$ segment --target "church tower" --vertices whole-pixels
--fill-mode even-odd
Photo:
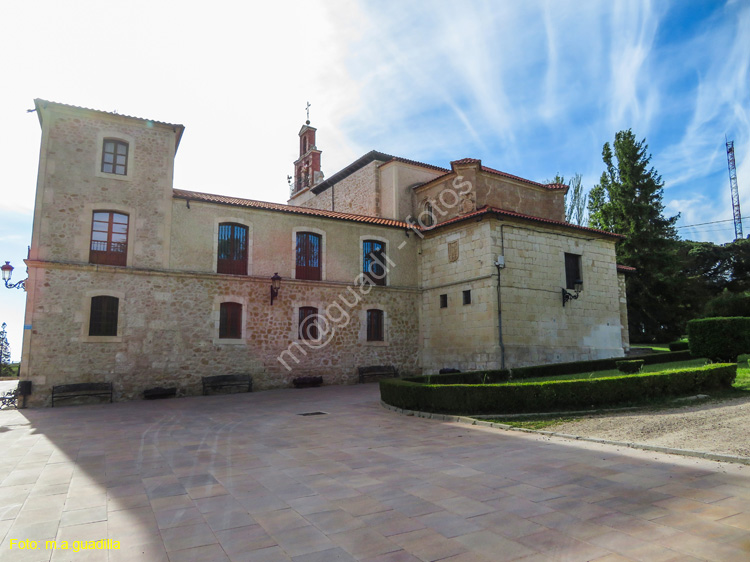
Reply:
[[[320,169],[321,151],[316,148],[316,129],[310,126],[309,113],[309,108],[310,104],[308,104],[308,118],[302,127],[299,132],[300,143],[299,148],[299,158],[294,162],[295,170],[294,183],[292,186],[292,196],[306,189],[315,185],[323,180],[323,175]]]

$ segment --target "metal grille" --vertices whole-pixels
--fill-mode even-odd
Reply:
[[[379,241],[373,240],[365,240],[363,243],[363,273],[376,285],[386,285],[385,254],[385,244]]]
[[[297,233],[296,256],[296,278],[307,280],[321,280],[321,236],[310,232],[301,232]]]
[[[89,336],[116,336],[117,332],[118,318],[119,298],[110,296],[97,296],[91,298],[91,306],[89,328]]]
[[[231,223],[223,223],[219,225],[219,233],[217,259],[217,272],[223,274],[247,275],[248,253],[248,228],[243,225]]]

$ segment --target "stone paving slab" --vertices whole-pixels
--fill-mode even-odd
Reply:
[[[377,384],[189,398],[0,412],[0,561],[100,560],[109,561],[362,561],[371,562],[540,560],[716,560],[750,560],[750,466],[531,434],[509,432],[490,427],[401,415],[381,408]],[[326,415],[299,416],[317,410]]]

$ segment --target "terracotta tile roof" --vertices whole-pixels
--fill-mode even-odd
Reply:
[[[484,166],[482,166],[482,171],[523,182],[540,187],[552,190],[567,189],[569,186],[562,184],[544,184],[523,178]]]
[[[633,267],[618,264],[617,266],[617,270],[618,272],[627,273],[633,273],[638,270],[637,269]]]
[[[233,197],[174,189],[173,194],[174,198],[187,200],[257,209],[303,215],[371,224],[382,226],[409,229],[413,229],[413,226],[405,222],[391,219],[307,208]]]
[[[69,108],[97,113],[101,114],[128,118],[166,126],[171,128],[176,132],[175,151],[179,148],[180,141],[185,129],[184,125],[170,123],[112,112],[108,112],[94,109],[55,102],[36,98],[34,102],[40,124],[42,124],[42,116],[39,108],[45,109],[50,106],[55,106]]]
[[[594,234],[617,238],[625,238],[624,235],[612,233],[606,231],[580,226],[566,222],[553,220],[514,212],[488,206],[484,206],[471,213],[454,218],[438,224],[431,228],[423,228],[422,230],[427,231],[432,230],[473,218],[489,214],[493,214],[497,216],[502,216],[520,219],[526,221],[542,223],[587,232]]]
[[[409,164],[446,173],[450,171],[445,168],[429,164],[400,157],[393,156],[386,164],[391,161],[394,161]]]
[[[109,115],[141,120],[168,126],[171,127],[180,127],[184,129],[184,126],[179,124],[175,124],[139,117],[89,108],[45,100],[38,98],[34,100],[36,106],[41,105],[44,109],[50,105],[53,105],[94,112]]]
[[[564,190],[568,189],[568,186],[564,184],[554,184],[556,183],[546,184],[540,183],[507,173],[482,165],[480,169],[484,172],[511,179],[550,190]],[[463,159],[452,161],[450,165],[459,165],[480,163],[481,160],[473,158],[463,158]],[[452,173],[452,171],[447,171],[446,173],[423,184],[414,187],[414,189],[421,187],[424,185],[441,180]],[[441,169],[436,167],[435,167],[435,169]]]
[[[318,194],[324,191],[370,163],[377,160],[386,163],[393,161],[401,162],[447,173],[449,171],[443,168],[391,155],[374,150],[372,150],[323,181],[311,188],[314,193]]]

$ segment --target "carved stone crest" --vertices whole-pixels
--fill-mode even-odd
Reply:
[[[461,215],[470,213],[476,211],[476,197],[473,192],[469,192],[461,197],[461,200],[459,204],[459,214]]]
[[[457,240],[448,243],[448,254],[449,262],[456,262],[459,257],[459,244]]]

